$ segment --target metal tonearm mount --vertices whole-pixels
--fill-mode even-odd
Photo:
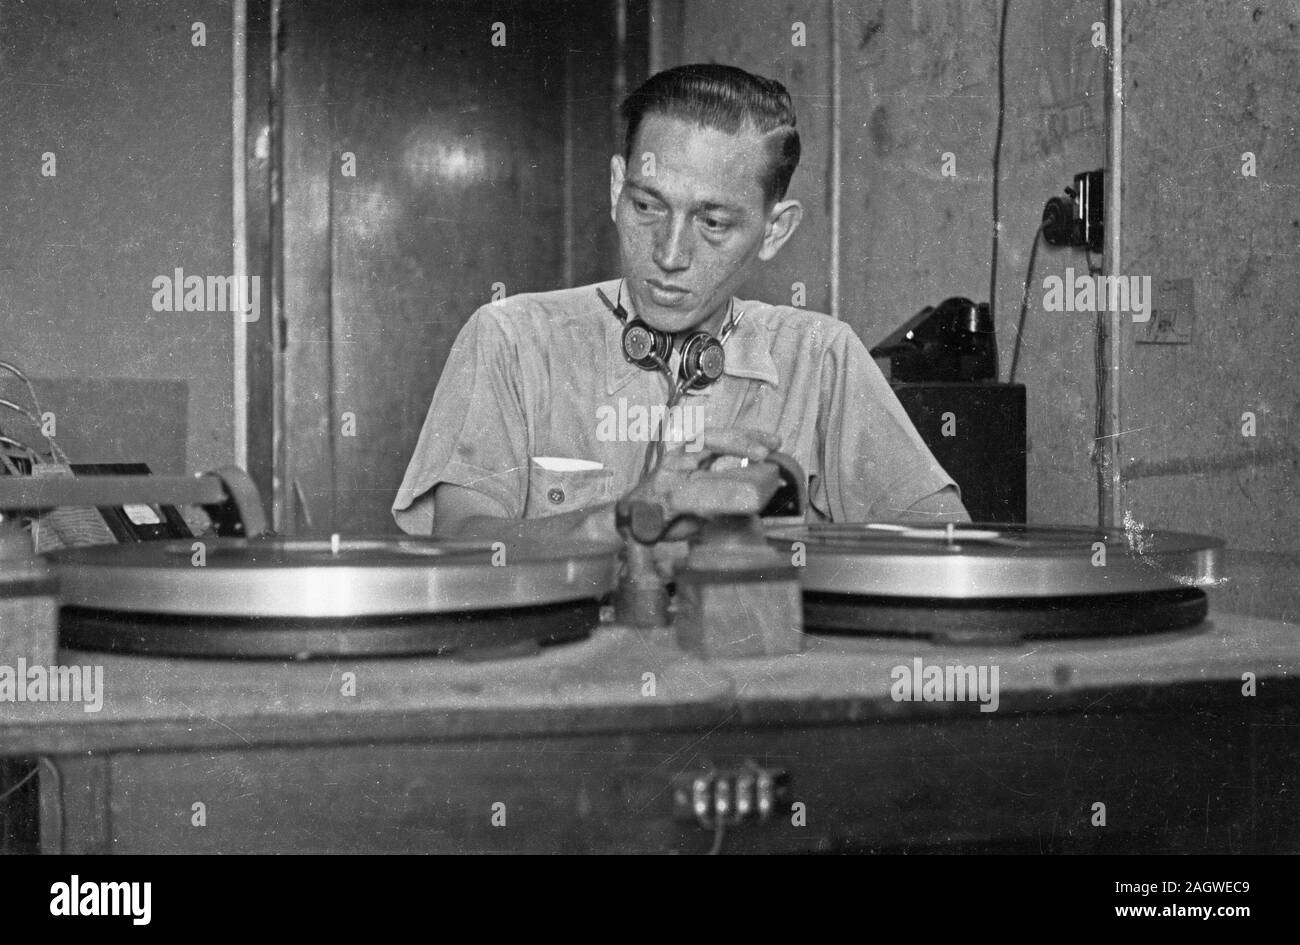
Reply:
[[[748,477],[743,483],[723,472],[707,475],[718,457],[707,453],[700,462],[701,473],[673,491],[670,508],[646,499],[622,499],[616,506],[616,524],[624,540],[624,566],[616,605],[620,622],[643,628],[667,627],[670,615],[667,581],[658,568],[654,548],[660,542],[689,541],[689,553],[673,574],[677,592],[671,616],[679,647],[707,656],[730,657],[799,652],[802,648],[801,592],[796,569],[768,543],[759,515],[724,510],[763,507],[765,515],[802,521],[807,507],[807,476],[794,458],[775,452],[765,460],[773,472],[766,482]]]

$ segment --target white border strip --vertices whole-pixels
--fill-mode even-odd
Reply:
[[[247,17],[246,0],[233,0],[232,15],[232,272],[236,286],[247,286],[246,203],[247,191],[246,170],[247,73],[246,68],[246,43]],[[244,313],[238,310],[233,317],[233,388],[232,392],[234,465],[246,470],[248,461],[248,421],[249,381],[247,371],[247,327]],[[252,299],[245,299],[244,304],[260,304]]]
[[[829,167],[831,204],[830,209],[830,237],[831,249],[829,273],[830,295],[830,315],[838,320],[840,316],[840,266],[841,244],[842,182],[841,155],[842,149],[841,97],[840,26],[837,0],[830,0],[830,50],[831,134]]]
[[[1111,37],[1110,64],[1110,113],[1108,169],[1105,182],[1106,254],[1107,267],[1110,274],[1119,274],[1123,271],[1122,248],[1122,221],[1124,82],[1122,51],[1123,17],[1123,0],[1110,0]],[[1110,314],[1108,364],[1110,397],[1107,405],[1106,456],[1109,466],[1109,507],[1102,509],[1103,524],[1114,526],[1123,523],[1126,505],[1121,478],[1121,397],[1124,314],[1114,309]]]

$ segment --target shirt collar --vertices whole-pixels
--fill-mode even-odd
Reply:
[[[746,313],[739,321],[725,344],[725,359],[724,374],[768,383],[774,387],[780,386],[775,362],[771,355],[769,334],[748,309],[757,308],[758,303],[733,300],[736,312]],[[597,298],[596,302],[605,320],[605,357],[608,395],[613,395],[642,373],[642,369],[624,359],[621,345],[623,325]],[[618,287],[618,282],[601,284],[602,290],[613,300]],[[708,395],[712,388],[689,392],[693,395]]]

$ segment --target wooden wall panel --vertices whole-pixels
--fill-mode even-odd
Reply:
[[[567,277],[595,280],[604,274],[612,96],[613,7],[587,4],[432,4],[392,0],[383,4],[328,8],[308,3],[286,4],[285,128],[286,180],[285,229],[289,478],[299,483],[317,529],[372,533],[396,530],[388,512],[452,343],[470,314],[500,290],[507,294],[560,288]],[[504,47],[491,44],[496,22],[504,25]]]

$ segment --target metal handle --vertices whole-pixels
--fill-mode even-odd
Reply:
[[[796,495],[797,508],[795,512],[789,514],[804,517],[808,508],[808,493],[807,474],[800,464],[790,455],[780,452],[773,452],[764,460],[778,466],[782,473],[783,480],[793,485]]]

